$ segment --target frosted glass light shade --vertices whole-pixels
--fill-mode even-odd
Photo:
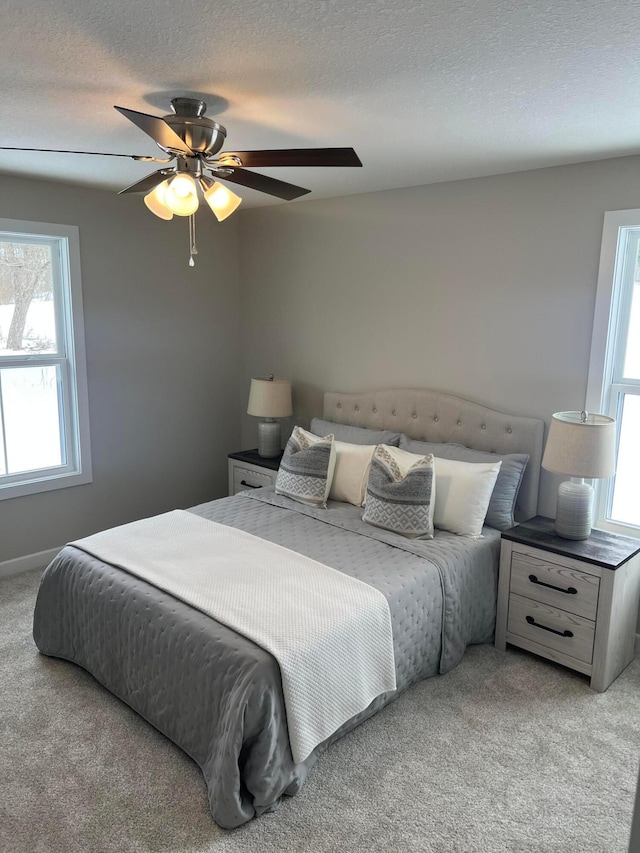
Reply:
[[[164,203],[169,210],[173,213],[180,216],[188,216],[194,213],[198,208],[199,204],[196,184],[194,180],[190,175],[184,174],[178,174],[169,184],[164,196]]]
[[[291,384],[289,380],[283,379],[252,378],[247,411],[249,415],[268,418],[275,418],[286,417],[292,414]]]
[[[225,219],[235,211],[242,201],[242,199],[217,181],[204,193],[204,198],[219,222]]]
[[[171,220],[175,214],[165,205],[165,195],[169,185],[166,179],[144,197],[144,202],[148,209],[158,217],[164,220]]]

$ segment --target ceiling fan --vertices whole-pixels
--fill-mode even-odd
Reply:
[[[255,167],[288,166],[359,167],[362,163],[353,148],[316,148],[220,152],[227,135],[226,128],[205,115],[207,106],[203,100],[186,97],[176,97],[171,100],[172,114],[159,117],[117,106],[116,110],[154,140],[167,157],[157,158],[149,156],[0,146],[0,150],[29,151],[44,153],[68,153],[123,157],[138,161],[160,163],[161,168],[123,189],[118,194],[145,193],[145,205],[158,217],[169,220],[175,215],[190,217],[191,267],[195,253],[195,221],[192,216],[198,208],[200,192],[218,220],[222,221],[238,207],[242,199],[222,184],[221,180],[259,191],[284,200],[292,200],[307,194],[310,190],[248,170]]]

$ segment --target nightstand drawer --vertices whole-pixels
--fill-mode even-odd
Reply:
[[[250,469],[240,465],[233,465],[233,477],[234,493],[240,491],[247,489],[264,487],[274,485],[277,472],[261,472]]]
[[[596,619],[600,581],[599,576],[556,563],[548,555],[540,556],[514,548],[512,554],[510,591],[517,594],[583,617],[592,620]]]
[[[265,487],[274,486],[276,481],[282,454],[276,457],[260,457],[256,449],[236,452],[228,455],[228,472],[229,494],[234,495],[242,491]]]
[[[512,593],[509,600],[509,607],[507,633],[522,637],[588,664],[592,664],[595,629],[594,622],[552,606],[529,599]]]

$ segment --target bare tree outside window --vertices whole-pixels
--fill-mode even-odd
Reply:
[[[79,228],[72,226],[0,218],[0,500],[91,482],[91,471],[86,374],[84,351],[79,245]]]
[[[53,294],[51,246],[46,244],[0,241],[0,348],[13,353],[29,352],[56,352]]]

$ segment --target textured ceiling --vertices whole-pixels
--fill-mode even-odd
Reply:
[[[115,104],[158,115],[167,113],[171,96],[200,95],[209,103],[208,114],[228,128],[227,149],[353,146],[363,160],[363,169],[263,169],[265,173],[312,189],[312,197],[333,196],[638,153],[640,149],[640,49],[640,3],[636,0],[528,0],[288,0],[198,0],[111,0],[3,0],[2,49],[0,56],[0,144],[158,155],[156,145],[112,108]],[[117,158],[0,152],[0,171],[119,189],[153,171],[153,166]],[[242,190],[246,206],[279,202],[259,193]]]

